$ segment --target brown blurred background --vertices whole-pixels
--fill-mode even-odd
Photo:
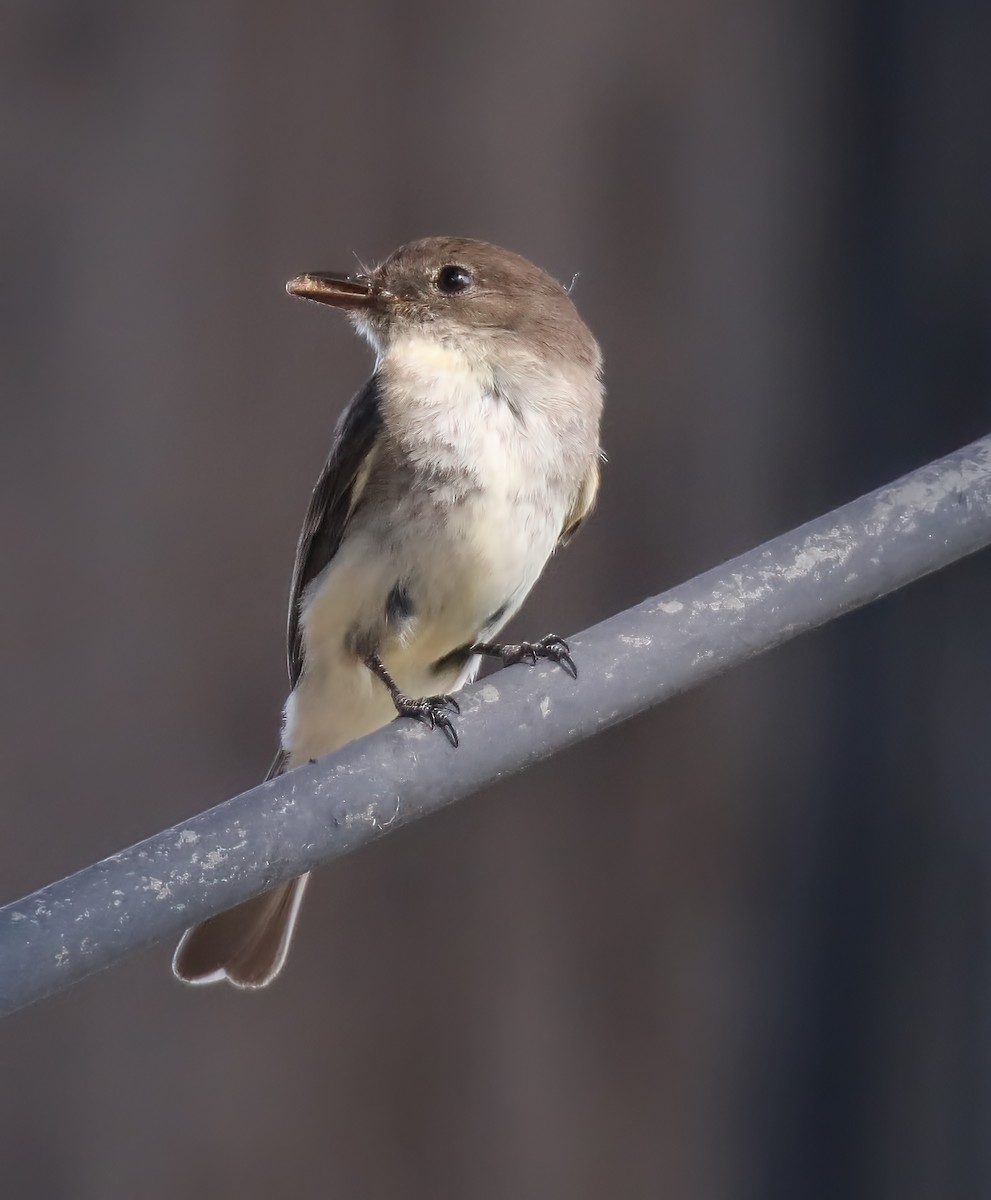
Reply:
[[[269,764],[284,694],[283,611],[296,532],[339,409],[370,370],[368,353],[334,314],[287,300],[282,283],[302,268],[348,268],[423,233],[465,233],[509,245],[568,281],[607,355],[606,469],[599,513],[550,571],[514,628],[571,633],[979,435],[991,424],[991,6],[976,0],[749,0],[316,4],[11,0],[0,16],[0,362],[0,752],[0,901],[13,898],[254,784]],[[965,1198],[991,1194],[991,742],[988,719],[990,556],[976,557],[319,874],[287,975],[266,994],[184,990],[171,979],[167,945],[0,1026],[0,1189],[14,1200],[198,1197],[499,1198]]]

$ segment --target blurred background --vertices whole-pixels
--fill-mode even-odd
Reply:
[[[522,251],[565,281],[605,349],[607,466],[597,515],[552,567],[512,629],[576,631],[980,435],[991,425],[991,7],[976,0],[748,0],[317,4],[13,0],[0,17],[0,355],[3,403],[0,442],[0,900],[8,901],[256,783],[273,755],[284,692],[283,615],[297,530],[339,410],[369,372],[369,353],[333,313],[287,300],[283,281],[305,268],[349,269],[419,235],[458,232]],[[988,719],[990,555],[977,556],[318,874],[287,973],[265,994],[185,990],[171,979],[166,945],[0,1026],[0,1174],[16,1200],[199,1197],[627,1198],[968,1197],[991,1194],[991,747]]]

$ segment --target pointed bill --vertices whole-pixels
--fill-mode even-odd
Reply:
[[[371,306],[379,297],[372,285],[371,279],[366,276],[349,276],[314,272],[299,275],[286,284],[287,293],[292,296],[327,304],[340,308],[363,308]]]

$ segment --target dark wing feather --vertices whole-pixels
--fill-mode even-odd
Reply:
[[[332,449],[314,489],[299,538],[290,591],[287,638],[290,683],[294,687],[302,670],[303,654],[300,620],[300,602],[305,589],[324,569],[334,556],[343,538],[347,524],[365,481],[381,420],[378,385],[374,375],[344,411],[337,425]]]

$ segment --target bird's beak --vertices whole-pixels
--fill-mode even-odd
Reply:
[[[370,277],[363,275],[347,276],[325,273],[305,273],[287,282],[286,291],[290,295],[346,309],[367,308],[386,296],[374,287]]]

